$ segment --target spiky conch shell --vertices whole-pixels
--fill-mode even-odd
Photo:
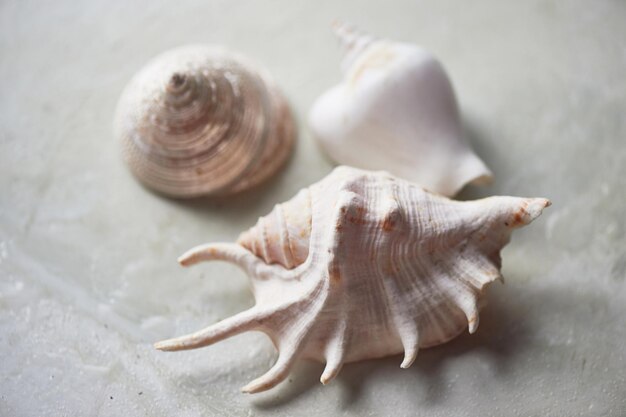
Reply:
[[[117,108],[115,123],[116,135],[122,143],[125,159],[133,174],[145,185],[161,193],[179,198],[236,193],[250,188],[266,180],[284,164],[292,149],[295,136],[294,122],[287,103],[265,70],[240,55],[219,47],[192,45],[170,50],[156,57],[137,73],[124,90]]]
[[[344,57],[341,65],[344,77],[341,82],[320,95],[313,104],[309,116],[309,124],[314,136],[327,155],[338,163],[366,169],[387,170],[395,175],[418,184],[432,191],[448,196],[454,196],[465,184],[483,185],[492,181],[493,174],[471,148],[463,130],[460,114],[452,84],[443,67],[433,54],[416,45],[377,38],[358,31],[346,23],[337,22],[333,27],[344,49]]]
[[[396,354],[404,352],[403,369],[415,360],[419,348],[437,345],[452,339],[469,326],[470,334],[477,330],[479,301],[486,285],[500,277],[500,249],[508,243],[512,229],[531,223],[551,202],[542,198],[494,197],[469,202],[453,201],[386,173],[339,167],[324,179],[297,194],[292,200],[278,205],[235,243],[213,243],[194,248],[179,259],[184,266],[204,260],[226,260],[239,265],[250,276],[256,305],[248,310],[190,335],[157,343],[155,347],[162,350],[178,350],[202,347],[245,331],[260,330],[269,335],[279,352],[278,360],[270,371],[242,389],[246,392],[259,392],[273,387],[286,377],[295,360],[300,357],[327,362],[320,381],[326,383],[336,376],[344,363]]]

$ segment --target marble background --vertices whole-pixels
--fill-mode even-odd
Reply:
[[[626,2],[618,0],[440,1],[191,1],[55,1],[6,0],[0,3],[0,416],[303,416],[307,415],[534,416],[626,416]],[[191,246],[208,240],[231,240],[272,207],[328,173],[333,166],[319,152],[306,125],[306,114],[316,96],[339,80],[340,50],[328,27],[335,17],[345,18],[376,34],[425,45],[442,59],[457,89],[470,141],[498,177],[490,188],[465,190],[462,199],[497,194],[549,197],[554,203],[533,225],[517,232],[503,254],[506,285],[493,285],[476,335],[464,335],[445,346],[422,351],[412,369],[400,370],[400,356],[348,365],[333,383],[325,387],[318,383],[323,365],[301,361],[284,384],[269,392],[253,396],[239,394],[239,388],[271,366],[276,354],[264,334],[248,333],[201,350],[170,355],[152,350],[152,341],[194,330],[253,305],[244,274],[227,264],[213,263],[186,270],[177,266],[176,257]],[[125,83],[149,58],[166,49],[190,42],[225,44],[266,65],[289,98],[298,117],[300,134],[296,151],[287,168],[264,187],[230,200],[173,201],[159,197],[139,186],[123,165],[111,126],[116,101]]]

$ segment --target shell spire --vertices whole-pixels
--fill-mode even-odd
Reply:
[[[239,243],[212,243],[193,248],[179,259],[185,267],[202,261],[223,260],[236,264],[249,275],[256,303],[252,308],[192,334],[156,343],[156,349],[171,351],[199,348],[246,331],[259,330],[267,333],[279,352],[277,361],[269,371],[243,388],[244,392],[253,393],[270,389],[285,379],[297,358],[308,358],[327,363],[320,379],[325,385],[337,376],[344,363],[405,353],[400,367],[407,368],[415,361],[420,349],[445,343],[468,329],[471,334],[477,331],[485,286],[500,278],[500,251],[508,242],[513,230],[533,221],[551,202],[542,198],[496,197],[464,202],[451,200],[383,172],[364,171],[340,166],[324,179],[302,191],[291,200],[279,205],[240,238]],[[291,233],[298,230],[305,233],[295,240]]]
[[[344,56],[341,67],[344,72],[347,72],[357,58],[376,38],[368,34],[359,31],[352,25],[337,19],[333,21],[332,26],[333,31],[337,38],[338,38],[344,52]]]
[[[308,256],[309,250],[308,246],[311,229],[311,197],[308,189],[303,189],[294,198],[283,204],[276,205],[270,214],[259,219],[258,223],[249,230],[241,234],[237,241],[241,245],[269,264],[278,263],[288,269],[292,269],[304,262]]]

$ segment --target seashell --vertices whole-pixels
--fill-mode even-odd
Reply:
[[[157,56],[135,75],[123,92],[116,111],[115,130],[122,143],[126,162],[135,176],[145,185],[163,194],[183,198],[204,195],[229,194],[246,190],[266,180],[282,166],[291,152],[295,136],[294,122],[286,101],[265,71],[242,56],[218,47],[192,45],[174,49]]]
[[[473,151],[464,135],[453,87],[442,65],[431,53],[415,45],[380,39],[359,33],[345,24],[337,23],[333,26],[345,50],[342,66],[344,77],[342,82],[321,95],[313,104],[309,117],[309,123],[314,135],[327,155],[338,163],[366,169],[387,170],[397,176],[415,182],[432,191],[452,197],[467,183],[479,185],[489,183],[493,176],[491,172]]]
[[[339,166],[327,177],[297,194],[292,200],[278,205],[235,243],[215,243],[199,246],[184,254],[179,260],[185,266],[208,260],[225,260],[240,266],[250,276],[256,306],[195,333],[154,344],[157,349],[169,351],[199,348],[246,331],[257,330],[266,332],[280,353],[276,363],[267,373],[243,388],[243,392],[253,393],[269,389],[285,379],[298,357],[327,362],[320,381],[325,384],[336,376],[344,363],[404,353],[401,368],[407,368],[413,363],[419,349],[444,343],[469,328],[470,333],[475,333],[479,321],[478,310],[485,286],[500,277],[500,249],[508,243],[513,229],[531,223],[551,202],[542,198],[494,197],[469,202],[454,201],[384,172],[374,172]]]

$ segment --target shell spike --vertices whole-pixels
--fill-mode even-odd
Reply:
[[[253,308],[221,321],[204,329],[198,331],[187,335],[158,342],[154,344],[154,349],[165,351],[174,351],[194,349],[203,347],[244,332],[255,329],[259,312]]]
[[[325,368],[320,378],[320,382],[325,385],[331,382],[339,373],[343,366],[342,355],[341,353],[336,355],[330,356],[327,360]]]
[[[178,258],[178,262],[183,266],[190,266],[205,261],[222,261],[229,262],[244,270],[252,280],[265,280],[275,276],[281,276],[285,279],[289,279],[293,275],[293,271],[286,271],[281,265],[268,265],[261,259],[247,249],[235,243],[208,243],[210,244],[200,245],[187,251]]]
[[[403,346],[405,351],[403,360],[400,366],[401,368],[406,369],[410,367],[416,359],[419,349],[419,335],[416,329],[412,329],[414,331],[408,330],[401,334],[401,338]]]
[[[416,347],[413,348],[405,351],[404,357],[402,362],[400,366],[403,369],[407,369],[412,365],[415,360],[417,356],[418,350]]]
[[[335,337],[331,340],[327,346],[325,355],[326,359],[326,366],[320,378],[320,382],[325,385],[332,381],[337,376],[341,370],[345,359],[346,345],[346,319],[344,316],[338,325]]]
[[[239,265],[245,264],[247,259],[252,254],[238,245],[230,243],[212,243],[197,246],[189,250],[178,258],[178,262],[183,266],[190,266],[203,261],[220,260],[230,262]]]
[[[462,310],[467,319],[469,333],[472,334],[476,332],[479,324],[479,308],[476,294],[462,291],[454,296],[454,302],[460,310]],[[497,275],[498,279],[502,280],[501,275],[498,271],[494,271],[494,275]]]
[[[535,219],[542,213],[543,209],[548,207],[552,204],[550,200],[543,198],[531,198],[527,200],[528,204],[526,208],[526,217],[527,221],[523,224],[527,224]]]
[[[271,369],[263,375],[241,388],[241,392],[252,394],[268,390],[279,384],[281,382],[286,378],[295,359],[293,356],[286,353],[281,353],[277,361]]]
[[[191,249],[178,258],[178,262],[183,266],[189,266],[204,261],[219,260],[229,262],[238,266],[246,272],[250,277],[263,279],[273,274],[280,274],[279,267],[265,264],[261,259],[245,248],[237,244],[229,243],[214,243],[212,244],[206,244],[197,246]]]
[[[508,209],[504,214],[504,224],[509,227],[516,228],[527,225],[537,218],[542,213],[543,209],[551,205],[550,200],[543,198],[511,198],[510,202],[511,204]]]
[[[200,262],[213,260],[217,259],[224,260],[229,252],[218,243],[216,244],[207,244],[194,247],[186,252],[177,259],[180,265],[185,267],[193,265]]]
[[[293,337],[280,344],[282,349],[279,349],[279,356],[276,362],[270,370],[260,377],[252,381],[240,390],[244,393],[248,393],[252,394],[268,390],[282,382],[288,375],[291,369],[307,339],[306,334],[300,334],[299,337]]]
[[[478,327],[479,323],[479,315],[477,306],[476,306],[475,302],[469,306],[464,309],[468,322],[468,329],[470,334],[475,333]]]

